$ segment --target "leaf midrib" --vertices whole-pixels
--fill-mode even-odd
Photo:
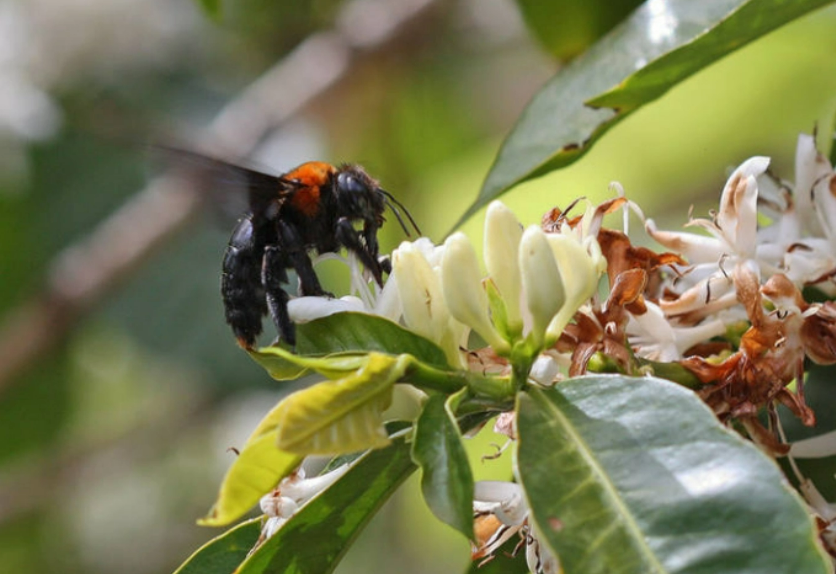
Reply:
[[[623,517],[629,533],[639,542],[638,547],[647,556],[655,571],[661,574],[667,574],[666,570],[646,541],[641,529],[634,519],[629,507],[622,499],[618,493],[617,487],[609,480],[604,468],[595,456],[592,450],[560,408],[541,391],[537,389],[529,391],[530,395],[536,391],[539,400],[544,401],[547,407],[554,415],[552,419],[560,424],[578,447],[578,451],[591,469],[593,474],[600,479],[598,483],[602,485],[606,494],[613,502],[618,514]]]

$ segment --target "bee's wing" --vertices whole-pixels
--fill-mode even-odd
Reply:
[[[200,188],[205,189],[213,204],[236,217],[247,211],[257,214],[264,213],[273,202],[280,200],[279,205],[294,192],[299,184],[279,176],[266,173],[186,150],[164,146],[155,145],[154,148],[166,155],[174,158],[179,168],[195,181]]]

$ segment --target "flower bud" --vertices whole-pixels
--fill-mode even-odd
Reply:
[[[518,261],[519,247],[523,233],[522,227],[514,214],[500,201],[492,201],[487,210],[484,235],[484,256],[487,272],[501,294],[505,307],[509,332],[517,332],[522,330],[522,319],[520,309],[521,279]]]
[[[546,235],[539,226],[534,225],[527,228],[523,234],[519,251],[519,259],[522,283],[526,298],[527,305],[532,316],[533,324],[531,334],[536,345],[541,347],[546,328],[564,304],[565,294],[563,282],[552,250]]]
[[[468,238],[462,233],[458,232],[449,237],[446,241],[441,263],[442,290],[446,304],[451,315],[457,320],[474,329],[498,353],[508,352],[509,346],[492,324],[488,312],[488,299],[481,282],[481,274],[476,253]]]
[[[563,283],[565,300],[563,306],[550,322],[546,331],[546,345],[550,345],[555,342],[581,305],[585,302],[596,292],[601,268],[596,257],[591,256],[586,247],[572,235],[550,234],[547,239],[558,266]],[[594,247],[598,247],[597,242],[593,239]],[[600,256],[600,247],[596,252]]]

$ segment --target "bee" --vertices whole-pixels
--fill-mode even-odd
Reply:
[[[295,347],[295,326],[288,313],[288,269],[294,270],[299,280],[299,294],[306,296],[333,296],[323,289],[313,268],[310,253],[335,253],[345,249],[355,254],[379,285],[383,286],[383,276],[391,272],[390,260],[380,257],[377,233],[385,221],[384,212],[387,207],[394,213],[406,235],[410,234],[399,209],[403,211],[414,229],[420,236],[420,230],[406,208],[358,165],[346,164],[337,166],[317,161],[307,162],[279,176],[275,176],[201,156],[200,161],[225,174],[231,174],[248,189],[249,208],[239,219],[226,248],[222,265],[221,288],[226,320],[242,348],[252,349],[262,331],[262,318],[269,312],[281,340]]]

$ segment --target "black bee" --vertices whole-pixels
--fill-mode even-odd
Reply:
[[[391,208],[408,237],[409,232],[395,204],[403,210],[417,233],[421,232],[405,207],[357,165],[334,166],[323,162],[308,162],[278,177],[203,158],[214,166],[234,171],[236,177],[243,180],[249,191],[249,209],[238,221],[224,254],[221,287],[226,319],[242,348],[253,348],[262,329],[262,317],[269,312],[281,339],[291,346],[295,345],[295,327],[288,314],[289,296],[284,287],[288,282],[287,268],[295,270],[299,280],[301,296],[332,296],[321,288],[309,255],[312,250],[319,254],[338,251],[344,248],[355,253],[380,286],[383,281],[383,274],[392,272],[389,259],[379,257],[377,232],[384,222],[383,213],[386,207]],[[355,229],[355,223],[362,223],[362,229]]]

